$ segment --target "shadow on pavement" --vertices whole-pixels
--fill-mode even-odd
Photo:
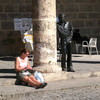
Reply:
[[[76,63],[81,63],[94,64],[100,64],[100,61],[76,61],[74,60],[71,62]]]
[[[0,76],[0,78],[16,78],[16,76]]]
[[[15,69],[0,69],[0,73],[15,73]]]
[[[85,58],[84,61],[78,60],[72,60],[73,63],[81,63],[94,64],[100,64],[100,61],[85,61]],[[81,55],[74,55],[71,57],[76,57],[76,59],[79,57],[84,57]],[[57,62],[61,62],[61,59],[58,59]],[[66,61],[67,63],[67,60]]]
[[[0,73],[4,73],[0,75],[0,78],[16,78],[16,74],[14,77],[13,73],[14,75],[15,71],[14,69],[0,69]],[[10,74],[9,73],[13,75],[6,75],[6,74]]]
[[[100,64],[100,61],[78,61],[72,60],[72,63],[81,63],[94,64]],[[61,62],[61,60],[57,60],[57,62]],[[66,62],[67,62],[67,61],[66,60]]]
[[[80,55],[75,56],[77,55],[71,57],[84,57]]]
[[[15,58],[17,57],[9,56],[0,56],[0,60],[7,61],[15,61]]]

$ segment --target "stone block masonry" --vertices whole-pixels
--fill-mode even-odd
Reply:
[[[100,45],[99,47],[100,41],[100,23],[99,25],[100,21],[100,0],[83,0],[85,1],[79,0],[59,0],[55,1],[57,2],[57,16],[59,13],[63,13],[66,14],[66,18],[67,16],[66,20],[68,20],[72,22],[72,25],[76,30],[77,28],[80,29],[80,34],[83,36],[87,36],[89,38],[97,38],[98,42],[98,48],[100,51]]]
[[[15,31],[14,28],[14,18],[32,18],[32,0],[27,0],[29,1],[25,0],[0,0],[0,47],[3,47],[0,50],[0,56],[7,55],[7,56],[10,55],[17,55],[19,54],[19,50],[23,47],[24,47],[24,43],[22,43],[21,36],[21,35],[20,31]]]
[[[99,47],[100,41],[100,0],[56,0],[56,14],[62,13],[66,14],[67,18],[66,20],[72,21],[71,22],[74,28],[76,28],[80,29],[80,34],[83,36],[87,36],[88,38],[95,37],[98,39],[98,48],[100,51],[100,45]],[[2,50],[0,50],[0,55],[10,55],[17,54],[16,49],[18,50],[19,48],[24,46],[24,44],[22,44],[20,34],[20,32],[16,32],[14,29],[14,18],[32,18],[33,15],[34,16],[35,11],[32,16],[32,1],[33,0],[0,0],[0,45],[2,48]],[[8,45],[2,44],[2,40],[4,43],[5,39],[7,43],[9,39],[8,38],[10,37],[6,37],[10,34],[8,33],[13,33],[13,39],[20,39],[18,42],[19,47],[15,47],[17,42],[13,42],[15,43],[11,45],[11,47]],[[48,5],[47,9],[49,9],[48,12],[45,13],[47,13],[51,12],[52,9],[51,8],[50,10]],[[13,51],[13,52],[8,49],[10,48],[14,48]],[[18,34],[18,36],[15,35]],[[41,14],[43,13],[42,11]]]

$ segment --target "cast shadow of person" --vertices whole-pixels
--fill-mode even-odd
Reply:
[[[91,40],[86,36],[81,36],[80,34],[80,30],[79,29],[75,29],[73,33],[72,41],[73,41],[77,44],[83,45],[82,44],[83,41],[87,41],[89,44],[89,40]],[[84,53],[89,54],[88,49],[86,47],[86,52]]]
[[[15,69],[10,67],[9,66],[12,66],[8,64],[10,60],[11,62],[15,60],[15,57],[12,56],[0,56],[0,61],[3,61],[3,62],[1,62],[1,67],[0,67],[0,78],[7,78],[7,79],[10,79],[10,78],[16,78],[16,76],[15,76]],[[2,65],[5,64],[5,66],[8,66],[6,68]],[[5,63],[7,61],[7,63]],[[4,63],[2,64],[2,63]],[[7,64],[7,65],[6,65]]]

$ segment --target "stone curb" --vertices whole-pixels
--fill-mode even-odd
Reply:
[[[17,93],[5,94],[1,94],[0,96],[0,100],[30,100],[28,98],[32,96],[33,97],[37,95],[38,93],[41,94],[42,93],[43,95],[43,93],[55,91],[55,92],[61,90],[65,89],[63,90],[67,89],[68,90],[73,89],[77,89],[90,88],[88,89],[93,88],[100,88],[100,85],[93,85],[89,86],[86,86],[78,87],[64,88],[52,90],[44,90],[34,91],[22,93]]]
[[[94,77],[93,80],[89,78],[87,79],[83,80],[85,79],[74,80],[68,81],[63,81],[62,84],[58,84],[62,82],[59,81],[58,83],[56,82],[52,82],[52,84],[47,84],[50,85],[43,89],[37,89],[39,90],[34,89],[31,87],[16,86],[14,85],[10,86],[6,87],[8,86],[3,87],[3,89],[0,88],[1,91],[0,100],[30,100],[27,98],[32,96],[33,97],[39,94],[49,92],[55,91],[55,92],[59,90],[68,89],[66,90],[71,89],[78,89],[89,88],[87,89],[92,88],[100,88],[100,86],[99,81],[100,83],[100,78],[97,78],[97,81]]]
[[[47,82],[52,81],[66,80],[73,79],[79,79],[83,78],[96,77],[100,77],[100,71],[97,72],[93,71],[94,72],[74,72],[76,73],[71,72],[67,72],[53,73],[47,73],[43,74],[44,78]]]
[[[66,72],[52,73],[44,73],[43,76],[45,81],[47,82],[51,82],[55,81],[64,80],[77,79],[87,78],[94,77],[100,77],[100,71],[96,72],[95,71],[91,72]],[[4,79],[0,79],[0,86],[13,85],[15,84],[16,79],[15,78],[11,78],[10,80],[10,78],[8,79],[2,78]]]

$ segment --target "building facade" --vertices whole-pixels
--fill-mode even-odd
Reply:
[[[19,53],[19,49],[25,46],[21,39],[21,35],[20,31],[15,31],[14,28],[14,18],[32,18],[32,9],[33,3],[32,5],[32,0],[0,0],[0,47],[1,47],[0,51],[0,55],[15,55]],[[99,48],[100,42],[100,0],[56,0],[56,15],[60,14],[58,13],[64,13],[68,19],[65,19],[71,21],[72,24],[75,29],[80,29],[80,34],[83,36],[87,36],[89,38],[96,37],[98,40],[98,45],[97,43],[98,49],[99,50],[100,50],[100,46]],[[49,5],[48,6],[49,8]]]

